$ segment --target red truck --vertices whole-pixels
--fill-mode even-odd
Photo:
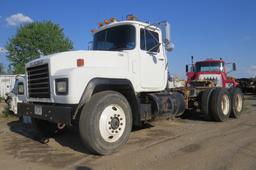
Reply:
[[[209,106],[208,99],[211,95],[212,91],[212,89],[221,88],[226,88],[229,94],[231,100],[232,110],[231,116],[236,118],[239,117],[242,111],[244,101],[243,96],[243,94],[238,86],[237,82],[233,77],[229,77],[227,73],[232,72],[227,70],[227,66],[228,64],[232,64],[232,71],[236,71],[236,64],[234,63],[225,63],[223,59],[221,58],[217,60],[215,59],[207,59],[202,61],[198,61],[194,63],[193,59],[193,55],[191,58],[192,60],[192,64],[190,65],[186,65],[186,72],[187,78],[186,87],[199,90],[200,89],[204,89],[202,94],[200,98],[201,98],[201,111],[205,112],[207,113],[209,109],[208,108]],[[206,103],[204,102],[207,101]]]
[[[226,88],[237,87],[238,84],[234,78],[227,75],[228,73],[226,66],[228,64],[232,64],[232,71],[236,71],[236,64],[234,63],[226,63],[221,58],[218,60],[212,59],[208,59],[201,61],[197,61],[195,64],[193,61],[193,56],[192,59],[192,63],[189,71],[189,65],[186,66],[187,80],[188,85],[196,81],[200,81],[205,82],[205,80],[212,81],[216,87],[221,87]]]

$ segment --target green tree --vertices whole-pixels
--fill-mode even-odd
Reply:
[[[9,39],[6,45],[8,52],[7,56],[13,68],[14,73],[19,74],[23,74],[25,71],[25,64],[31,60],[40,57],[40,55],[46,55],[59,52],[67,51],[73,48],[72,42],[64,36],[63,29],[59,25],[54,23],[50,21],[44,22],[35,22],[23,25],[18,28],[16,35]]]

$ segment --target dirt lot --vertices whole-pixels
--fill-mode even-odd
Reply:
[[[20,169],[24,170],[29,169],[49,169],[74,169],[78,170],[101,169],[120,169],[124,170],[133,169],[142,169],[153,170],[157,169],[204,170],[226,170],[230,169],[245,170],[256,170],[256,96],[248,95],[246,98],[246,103],[243,116],[239,120],[232,119],[223,123],[208,122],[202,119],[200,115],[186,116],[182,119],[172,120],[162,120],[149,124],[142,129],[132,132],[128,143],[117,153],[107,156],[97,156],[89,154],[83,147],[77,133],[71,129],[63,135],[51,138],[48,144],[43,144],[38,141],[38,133],[31,129],[31,127],[20,123],[15,117],[7,118],[0,117],[0,169],[11,170],[16,169]]]

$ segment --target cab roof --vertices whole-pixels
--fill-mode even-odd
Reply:
[[[159,31],[161,30],[157,27],[148,23],[142,22],[143,21],[131,20],[125,20],[123,21],[115,21],[108,24],[103,25],[103,26],[98,28],[98,29],[93,32],[93,34],[94,34],[101,31],[106,29],[112,27],[120,25],[139,25],[147,27],[151,29],[153,29]]]
[[[207,60],[197,61],[196,64],[199,63],[220,63],[220,62],[224,63],[225,62],[221,59],[218,60],[214,59],[205,59]]]

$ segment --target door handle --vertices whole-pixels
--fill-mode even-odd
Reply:
[[[164,59],[162,58],[160,58],[157,60],[164,61]]]

